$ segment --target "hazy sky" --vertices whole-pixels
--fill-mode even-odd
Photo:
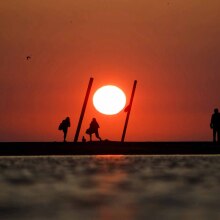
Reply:
[[[0,2],[0,97],[0,141],[57,141],[62,140],[62,133],[57,130],[60,120],[70,115],[72,125],[69,131],[67,140],[73,140],[88,82],[90,77],[94,77],[92,93],[100,86],[113,83],[123,89],[129,99],[134,79],[138,81],[137,88],[131,113],[126,137],[126,141],[161,141],[211,140],[212,134],[209,125],[211,113],[215,107],[220,107],[220,0],[158,0],[64,0],[60,1],[48,0],[9,0]],[[106,116],[99,113],[93,108],[91,95],[82,127],[81,138],[93,117],[100,123],[100,134],[103,139],[120,140],[126,114],[122,112],[114,116]],[[32,58],[27,60],[27,55]]]

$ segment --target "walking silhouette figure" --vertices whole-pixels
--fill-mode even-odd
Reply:
[[[213,128],[213,142],[216,142],[216,135],[217,137],[217,141],[220,142],[220,114],[217,107],[216,109],[215,107],[214,112],[211,117],[211,119],[210,126],[212,130]]]
[[[62,141],[66,142],[66,138],[68,130],[68,127],[70,127],[70,118],[69,117],[65,117],[67,118],[63,120],[60,124],[58,128],[58,130],[62,130],[64,135],[64,140]]]
[[[94,132],[96,136],[101,142],[101,137],[99,135],[98,128],[99,130],[99,125],[97,121],[96,122],[96,118],[93,118],[90,124],[90,127],[86,130],[86,134],[90,135],[90,141],[92,141],[92,135]]]

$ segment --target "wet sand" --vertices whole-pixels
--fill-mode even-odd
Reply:
[[[98,156],[44,156],[0,157],[0,219],[9,220],[13,219],[20,220],[40,220],[88,219],[115,220],[120,219],[133,220],[152,219],[220,219],[219,205],[220,203],[220,156],[209,155],[199,156],[156,156],[150,155],[146,156],[142,155],[136,156],[114,155],[110,156],[106,155],[100,155]]]

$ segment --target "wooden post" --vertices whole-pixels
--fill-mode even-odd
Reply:
[[[77,142],[78,140],[79,135],[82,123],[84,116],[84,115],[86,108],[87,104],[91,89],[92,85],[94,79],[92,78],[90,78],[86,94],[82,108],[78,124],[77,129],[75,135],[74,142]]]
[[[121,142],[124,142],[126,132],[129,119],[131,109],[134,96],[137,82],[137,80],[134,81],[134,82],[132,91],[129,104],[126,108],[127,114],[124,126],[123,134],[122,135]]]

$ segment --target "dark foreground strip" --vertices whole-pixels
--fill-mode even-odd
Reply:
[[[110,155],[150,155],[168,155],[181,154],[179,155],[190,154],[194,155],[203,154],[220,154],[220,144],[217,144],[209,142],[126,142],[122,143],[120,142],[105,141],[101,142],[96,142],[76,143],[70,142],[66,143],[56,142],[0,142],[0,155],[5,156],[46,155]]]

